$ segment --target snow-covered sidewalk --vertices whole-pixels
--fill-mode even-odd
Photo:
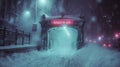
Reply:
[[[54,50],[53,52],[47,51],[34,51],[26,53],[14,53],[13,55],[5,57],[0,57],[0,67],[120,67],[120,52],[110,50],[102,48],[102,47],[97,46],[93,44],[90,44],[86,46],[75,52],[76,53],[70,56],[67,56],[67,57],[59,55],[59,53],[54,53]]]

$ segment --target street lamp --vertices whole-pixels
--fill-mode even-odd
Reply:
[[[37,8],[38,4],[37,6],[37,0],[35,0],[35,11],[34,22],[32,26],[32,31],[35,32],[37,31],[37,18],[38,14],[37,16],[38,12],[37,14]]]
[[[30,17],[31,13],[30,15],[30,11],[26,10],[23,12],[23,17],[26,18]]]
[[[40,4],[44,4],[42,5],[46,4],[46,0],[39,0]]]
[[[38,1],[41,3],[39,4],[43,4],[41,6],[45,4],[46,2],[46,0],[39,0],[35,0],[35,15],[34,22],[32,27],[32,31],[36,32],[37,30],[37,24],[38,12],[38,8],[39,10],[38,5]]]
[[[26,11],[25,14],[28,15],[31,13],[28,11]]]

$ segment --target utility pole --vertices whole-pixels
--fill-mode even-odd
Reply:
[[[37,0],[35,0],[35,11],[34,22],[32,27],[32,31],[35,32],[37,31]]]

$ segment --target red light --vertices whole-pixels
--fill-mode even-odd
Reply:
[[[108,45],[104,44],[103,43],[103,47],[106,47]]]
[[[114,38],[118,38],[119,36],[119,34],[117,32],[114,36],[116,37]]]
[[[108,47],[111,47],[113,45],[109,44],[108,43]]]
[[[55,25],[59,25],[63,24],[72,25],[73,24],[73,20],[69,19],[55,19],[51,21],[51,24]]]

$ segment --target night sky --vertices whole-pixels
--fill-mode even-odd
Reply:
[[[98,5],[101,6],[103,9],[104,13],[108,16],[108,20],[105,21],[107,22],[112,26],[110,26],[115,32],[116,30],[120,31],[120,0],[102,0],[104,1],[100,4]],[[107,17],[106,18],[107,20]]]
[[[88,32],[92,31],[93,27],[92,29],[93,25],[96,29],[94,30],[98,31],[100,31],[96,33],[102,32],[109,35],[110,34],[114,33],[115,32],[119,32],[120,30],[120,0],[58,0],[60,1],[56,0],[52,0],[49,2],[51,2],[50,6],[46,5],[48,7],[44,8],[38,7],[38,13],[37,11],[38,17],[37,16],[38,22],[41,14],[42,16],[42,13],[46,13],[47,14],[52,16],[55,15],[60,15],[61,12],[64,12],[66,16],[67,15],[80,16],[85,16],[86,20],[88,23],[86,25],[86,31]],[[0,4],[1,8],[0,9],[0,18],[7,18],[11,16],[15,17],[17,16],[19,18],[23,11],[27,9],[27,10],[31,10],[32,14],[34,18],[31,19],[35,19],[36,12],[35,11],[35,1],[31,0],[0,0],[1,1]],[[17,22],[19,24],[20,21],[18,20],[19,21],[14,21]],[[4,10],[7,9],[6,11]],[[91,22],[96,22],[94,23]],[[93,34],[95,33],[90,33]],[[21,25],[17,25],[19,26]],[[22,7],[23,6],[25,7]],[[42,9],[42,12],[41,11]]]
[[[101,32],[104,32],[109,35],[110,33],[110,35],[114,33],[112,32],[119,32],[120,30],[120,0],[88,0],[90,1],[86,0],[73,0],[75,1],[71,0],[65,0],[64,6],[65,8],[68,12],[68,14],[71,14],[72,11],[73,14],[80,15],[84,15],[86,18],[89,23],[89,21],[88,16],[92,17],[92,15],[95,15],[98,19],[98,23],[96,24],[99,24],[102,30]]]

